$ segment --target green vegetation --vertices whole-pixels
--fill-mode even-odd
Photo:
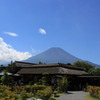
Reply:
[[[94,67],[96,67],[86,62],[82,61],[78,61],[73,64],[73,65],[77,67],[80,67],[84,68],[84,69],[87,73],[90,69],[94,69]]]
[[[67,93],[68,84],[68,80],[66,76],[64,76],[59,80],[58,85],[58,90],[59,92],[63,92]]]
[[[49,73],[46,72],[42,74],[42,78],[39,80],[39,84],[45,85],[49,85],[50,81],[49,83],[50,79],[50,77]]]
[[[87,95],[85,96],[86,100],[98,100],[100,99],[92,97],[89,95]]]
[[[88,71],[90,75],[91,74],[96,75],[100,75],[100,68],[96,68],[98,69],[91,69]]]
[[[100,99],[100,87],[94,86],[88,86],[87,89],[90,95],[90,96]]]
[[[4,74],[1,78],[1,80],[4,85],[8,85],[9,83],[9,77],[6,71],[7,70],[4,70]]]
[[[8,72],[15,74],[16,72],[20,70],[20,68],[18,68],[14,62],[13,64],[11,60],[11,64],[9,64],[6,66],[1,65],[0,68],[0,72],[4,71],[5,70]]]
[[[45,100],[49,100],[52,94],[52,88],[49,86],[40,85],[36,85],[28,86],[30,85],[25,86],[21,87],[23,86],[15,86],[11,87],[4,85],[0,85],[0,100],[26,100],[26,98],[33,98],[31,97],[38,98],[43,98]]]
[[[36,94],[37,96],[38,97],[44,100],[47,100],[51,97],[52,93],[52,88],[50,87],[48,87],[43,90],[38,90]]]
[[[44,74],[43,72],[41,79],[37,82],[39,83],[35,83],[33,86],[33,84],[29,85],[19,86],[12,83],[14,82],[12,77],[8,76],[7,72],[16,73],[17,70],[18,72],[19,68],[18,70],[15,64],[16,63],[12,63],[10,64],[6,67],[5,68],[1,68],[3,72],[3,69],[5,69],[7,70],[4,70],[4,74],[1,78],[1,81],[3,85],[0,85],[0,100],[26,100],[26,98],[40,98],[44,100],[58,100],[58,99],[54,97],[53,92],[54,88],[51,86],[50,85],[50,77],[49,73],[45,72]],[[58,84],[55,84],[59,87],[57,87],[57,91],[58,91],[57,93],[58,95],[58,92],[63,92],[67,92],[68,82],[67,77],[63,76],[65,77],[63,77],[59,80]]]
[[[71,63],[67,63],[67,65],[73,65]]]
[[[92,65],[86,62],[80,61],[78,61],[73,64],[73,65],[77,67],[81,67],[84,68],[85,71],[92,75],[100,75],[100,68],[95,69],[95,66]]]
[[[40,61],[39,62],[38,64],[47,64]]]
[[[0,85],[0,100],[26,100],[26,98],[40,98],[44,100],[58,100],[58,99],[54,97],[53,90],[54,89],[50,86],[48,86],[48,84],[49,74],[47,73],[43,73],[42,82],[40,85],[36,85],[35,83],[35,85],[31,85],[19,86],[18,85],[12,86],[8,86],[7,82],[8,78],[6,75],[7,75],[6,70],[4,76],[1,77],[4,77],[0,79],[2,79],[2,83],[5,85]],[[58,91],[61,92],[67,92],[68,81],[66,77],[65,76],[63,77],[59,80],[58,87]],[[41,84],[46,84],[44,85]]]

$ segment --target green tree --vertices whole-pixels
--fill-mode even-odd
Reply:
[[[71,65],[71,63],[67,63],[67,65]]]
[[[64,76],[59,80],[58,85],[58,90],[59,92],[63,92],[67,93],[68,88],[67,90],[68,87],[68,83],[69,84],[68,80],[66,76]]]
[[[4,74],[1,78],[1,80],[4,85],[8,85],[9,83],[9,77],[6,71],[7,70],[4,70]]]
[[[43,64],[40,60],[38,64]]]
[[[50,77],[48,72],[44,72],[42,75],[42,78],[38,81],[43,85],[49,85]]]
[[[7,64],[9,65],[6,67],[7,72],[9,72],[13,74],[14,74],[21,69],[17,67],[16,64],[11,61],[11,64]]]
[[[85,69],[84,70],[88,72],[90,69],[94,69],[95,66],[92,65],[86,62],[82,61],[78,61],[73,64],[73,65],[77,67],[81,67]]]
[[[97,68],[96,70],[96,74],[99,75],[100,75],[100,68]]]
[[[100,75],[100,68],[96,68],[98,69],[91,69],[87,72],[90,74],[95,75]]]
[[[39,62],[38,64],[46,64],[44,61],[44,63],[40,61]]]

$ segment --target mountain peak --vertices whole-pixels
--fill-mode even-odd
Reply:
[[[66,63],[64,64],[69,63],[73,63],[77,61],[83,61],[85,60],[83,60],[72,55],[61,48],[59,47],[53,47],[51,48],[50,48],[47,50],[35,56],[28,58],[30,59],[25,60],[25,62],[32,63],[39,63],[40,61],[44,63]],[[100,65],[98,65],[88,61],[85,61],[86,62],[87,62],[95,66],[100,67]]]
[[[50,48],[46,51],[51,50],[57,50],[58,51],[59,50],[64,51],[62,48],[58,47],[54,47]]]
[[[59,47],[50,47],[52,48],[48,48],[51,49],[63,49]]]
[[[62,63],[74,63],[76,61],[82,60],[70,54],[61,48],[57,47],[53,47],[41,53],[26,60],[24,61],[32,63],[38,63],[40,61],[46,63],[59,63],[57,62]]]

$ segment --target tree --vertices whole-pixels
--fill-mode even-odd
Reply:
[[[100,68],[96,68],[98,69],[91,69],[87,72],[89,72],[89,74],[96,75],[100,75]]]
[[[19,72],[20,67],[19,69],[14,62],[13,64],[11,60],[11,64],[7,64],[9,65],[6,67],[7,72],[9,72],[13,74],[15,74],[18,70]]]
[[[40,60],[38,64],[43,64]]]
[[[38,81],[43,85],[49,85],[50,78],[49,73],[45,72],[42,74],[42,78]]]
[[[40,61],[39,62],[38,64],[46,64],[44,61],[44,63]]]
[[[9,80],[9,77],[6,71],[7,70],[4,70],[4,74],[1,78],[1,80],[4,85],[8,85],[9,83],[8,84]]]
[[[64,76],[59,80],[58,85],[58,90],[59,92],[63,92],[67,93],[68,83],[69,83],[67,78],[68,77]]]
[[[94,69],[95,66],[92,65],[86,62],[82,61],[78,61],[73,64],[73,65],[77,67],[81,67],[85,69],[84,70],[88,72],[90,69]]]
[[[100,75],[100,68],[97,68],[96,70],[96,74],[99,75]]]
[[[67,65],[71,65],[71,63],[67,63]]]

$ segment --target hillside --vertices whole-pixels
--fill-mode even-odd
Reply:
[[[44,63],[66,63],[64,64],[69,63],[73,63],[77,61],[85,61],[83,60],[74,56],[70,54],[64,50],[60,48],[52,47],[54,48],[51,48],[41,53],[26,60],[24,61],[27,62],[34,63],[38,63],[40,61]],[[87,62],[94,65],[98,67],[100,67],[100,66],[89,61],[86,61]]]

